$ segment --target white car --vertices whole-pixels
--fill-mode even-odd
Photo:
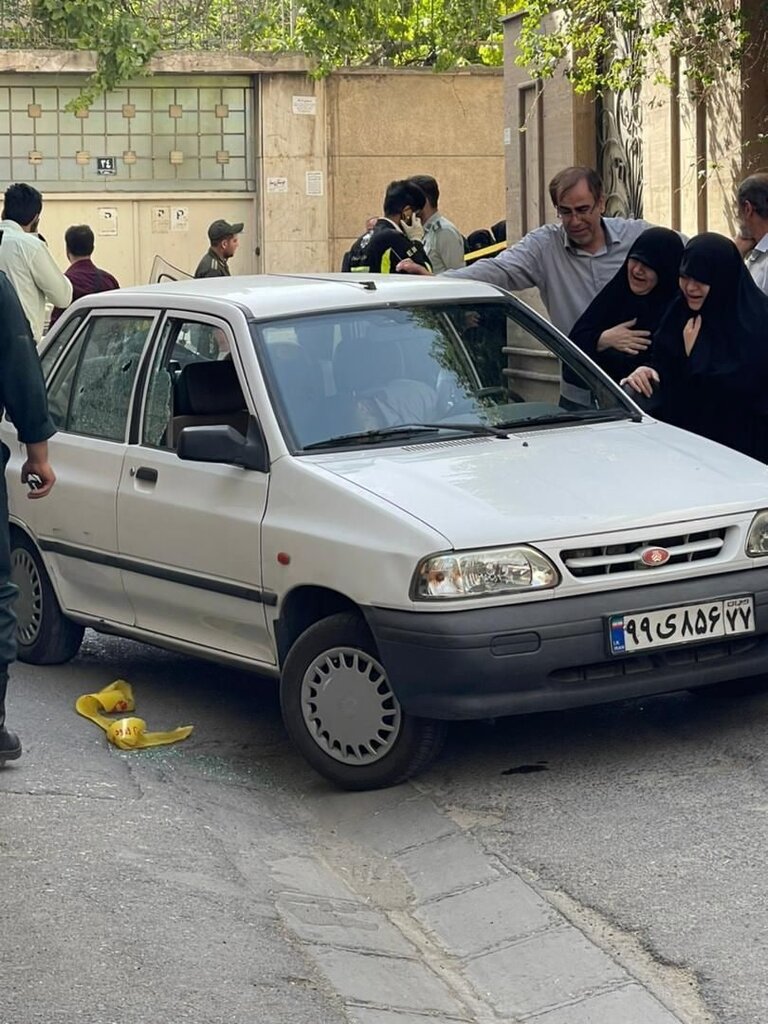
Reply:
[[[439,750],[446,721],[558,709],[695,687],[725,687],[766,672],[768,608],[768,471],[753,460],[649,418],[565,338],[516,298],[492,286],[458,280],[333,275],[237,278],[160,284],[90,296],[74,304],[52,331],[42,355],[51,411],[59,430],[49,445],[58,485],[46,501],[28,501],[19,479],[21,452],[9,423],[1,428],[12,453],[8,474],[21,660],[43,665],[74,657],[85,626],[279,676],[284,724],[299,749],[317,770],[343,788],[362,789],[396,784],[424,768]]]

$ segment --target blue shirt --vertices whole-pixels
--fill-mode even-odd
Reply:
[[[635,239],[652,224],[640,219],[603,218],[602,223],[607,244],[593,254],[573,245],[561,224],[547,224],[533,230],[517,243],[493,258],[482,259],[463,269],[447,271],[447,276],[456,276],[492,283],[512,291],[533,287],[537,288],[552,323],[566,335],[590,303],[622,266]]]

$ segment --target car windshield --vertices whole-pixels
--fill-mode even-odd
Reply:
[[[503,435],[508,432],[634,416],[634,411],[619,392],[553,330],[515,304],[503,301],[480,302],[346,310],[252,325],[253,339],[281,425],[294,451],[401,444],[474,434]]]

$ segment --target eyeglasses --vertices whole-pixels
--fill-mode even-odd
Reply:
[[[573,208],[556,206],[556,212],[558,217],[563,220],[570,219],[574,217],[583,218],[589,216],[596,208],[598,201],[596,200],[590,205],[583,205]]]

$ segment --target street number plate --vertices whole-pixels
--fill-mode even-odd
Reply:
[[[708,602],[634,613],[613,615],[609,619],[609,638],[611,654],[628,654],[654,648],[700,642],[720,637],[752,633],[755,629],[753,596],[742,596]]]

